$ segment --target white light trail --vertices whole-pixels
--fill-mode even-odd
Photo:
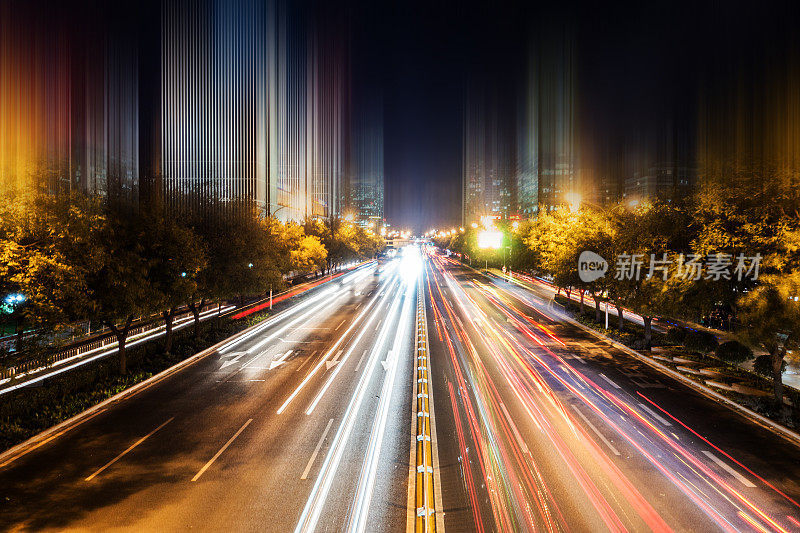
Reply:
[[[328,378],[320,391],[314,399],[311,404],[305,412],[306,415],[310,415],[313,411],[338,374],[338,373],[353,352],[363,336],[367,331],[367,329],[378,315],[374,312],[369,319],[364,325],[360,332],[344,356]],[[381,302],[378,307],[384,303],[395,287],[391,287],[384,295]]]
[[[329,491],[348,441],[356,422],[356,416],[365,397],[372,374],[377,365],[378,357],[389,330],[393,322],[387,319],[368,359],[366,368],[359,381],[343,417],[343,421],[339,427],[321,469],[295,530],[296,533],[314,530],[318,522]],[[395,299],[389,312],[389,316],[394,316],[398,309],[402,299]]]
[[[359,323],[372,306],[378,299],[378,295],[376,294],[348,328],[337,340],[320,361],[303,380],[298,386],[279,408],[276,414],[281,414],[311,379],[326,362],[328,358],[333,353],[349,334]]]
[[[394,339],[393,347],[390,352],[390,359],[387,363],[388,368],[381,392],[376,417],[373,423],[367,453],[362,469],[355,497],[354,513],[351,517],[348,530],[354,532],[366,532],[368,512],[374,490],[377,467],[388,418],[390,402],[392,398],[400,351],[407,334],[408,326],[413,319],[413,309],[411,305],[415,291],[416,283],[408,283],[404,297],[404,305],[400,317],[400,325]]]

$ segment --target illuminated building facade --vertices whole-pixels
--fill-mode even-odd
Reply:
[[[352,154],[351,158],[352,168],[348,182],[346,196],[348,200],[344,212],[352,212],[357,219],[363,221],[382,221],[384,217],[384,161],[383,138],[383,118],[382,99],[373,92],[372,94],[362,94],[356,99],[355,110],[352,126]]]
[[[514,122],[508,109],[501,104],[501,98],[497,93],[478,84],[474,84],[466,96],[463,119],[463,145],[462,152],[463,162],[462,225],[467,225],[486,216],[505,218],[516,215],[516,203]]]
[[[3,2],[0,6],[0,189],[9,190],[36,184],[51,192],[82,191],[134,203],[139,200],[140,155],[138,29],[136,16],[118,17],[113,8],[98,2],[55,6],[34,2],[23,3]]]
[[[382,127],[380,114],[370,113],[367,123],[359,125],[361,138],[356,146],[352,139],[350,50],[346,14],[324,3],[304,5],[286,0],[143,0],[136,8],[122,13],[104,3],[90,1],[59,6],[2,2],[0,6],[0,183],[3,191],[36,182],[53,192],[78,190],[124,200],[132,205],[159,198],[172,208],[191,205],[210,210],[251,202],[263,212],[287,221],[341,214],[346,206],[357,201],[382,217]]]
[[[343,185],[349,166],[349,90],[347,41],[333,32],[342,28],[332,22],[336,13],[325,13],[325,6],[314,12],[284,0],[238,0],[234,2],[174,0],[163,4],[163,179],[166,196],[176,201],[207,199],[217,206],[236,199],[250,200],[264,212],[285,220],[301,220],[307,217],[325,217],[340,213],[345,199]]]

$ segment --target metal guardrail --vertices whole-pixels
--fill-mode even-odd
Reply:
[[[116,337],[110,331],[102,334],[95,339],[88,341],[79,341],[49,355],[46,360],[34,359],[23,361],[8,367],[0,367],[0,381],[4,382],[22,375],[51,368],[66,360],[75,359],[106,347],[112,347],[118,343]],[[154,317],[132,328],[127,336],[126,343],[136,341],[139,336],[159,331],[164,329],[164,323],[158,317]],[[225,317],[244,310],[253,309],[268,302],[272,299],[267,297],[242,305],[244,306],[224,309],[220,316]],[[297,290],[305,285],[326,281],[330,276],[324,275],[272,296],[277,300],[281,297]],[[173,320],[173,328],[180,323],[194,318],[190,310],[176,314]],[[218,307],[218,303],[210,302],[198,311],[202,314]],[[370,261],[364,261],[351,268],[342,271],[336,275],[341,275],[345,272],[361,266]],[[306,291],[301,290],[298,295]]]
[[[112,333],[107,333],[93,341],[80,343],[49,355],[46,359],[46,364],[43,360],[35,359],[21,362],[11,367],[0,368],[0,380],[9,379],[33,371],[53,366],[62,361],[84,355],[103,348],[117,344],[117,338]],[[139,335],[156,331],[164,328],[163,322],[154,326],[154,321],[149,321],[139,326],[133,327],[128,334],[126,342],[134,341]],[[173,327],[178,323],[194,317],[190,311],[176,315],[173,320]],[[201,308],[200,313],[204,313],[216,307],[217,303],[211,303]]]
[[[423,286],[421,282],[418,287],[418,301],[416,319],[416,329],[415,352],[416,356],[415,373],[417,384],[416,413],[417,418],[416,443],[416,454],[415,501],[416,511],[415,532],[436,532],[434,485],[433,456],[430,415],[431,407],[429,392],[430,368],[427,326]]]

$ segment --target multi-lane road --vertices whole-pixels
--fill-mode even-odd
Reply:
[[[142,388],[0,466],[0,530],[403,531],[414,524],[414,429],[417,416],[415,391],[415,320],[419,293],[424,295],[431,367],[429,383],[438,522],[447,531],[632,531],[659,530],[792,531],[800,528],[800,449],[573,325],[548,304],[549,296],[477,273],[433,253],[422,255],[413,248],[394,261],[369,264],[311,291],[263,323],[225,343],[188,366]]]
[[[495,277],[486,277],[435,254],[427,265],[428,316],[436,320],[431,329],[431,351],[445,524],[447,531],[575,530],[580,531],[794,531],[800,530],[800,454],[797,447],[662,374],[567,321],[548,302],[547,292],[538,294]]]
[[[411,354],[420,260],[412,257],[383,264],[372,263],[315,290],[246,335],[220,347],[213,354],[127,398],[0,469],[0,529],[22,530],[293,531],[373,530],[367,524],[379,524],[388,531],[406,528],[411,424]]]

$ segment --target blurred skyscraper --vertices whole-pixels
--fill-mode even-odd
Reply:
[[[126,201],[138,200],[140,161],[138,30],[137,16],[118,17],[113,7],[101,2],[84,2],[74,5],[52,5],[34,2],[0,2],[0,189],[12,189],[34,184],[52,192],[80,190]]]
[[[383,216],[382,114],[373,109],[359,116],[358,139],[354,140],[348,13],[327,3],[300,3],[284,0],[143,0],[132,11],[118,9],[101,2],[68,2],[58,7],[0,1],[0,186],[8,190],[37,181],[53,192],[78,189],[131,203],[158,201],[177,209],[186,203],[212,211],[248,200],[265,213],[287,221],[341,214],[346,206],[358,203],[366,209],[365,216]]]
[[[502,219],[517,215],[515,172],[515,122],[513,116],[513,102],[504,99],[499,91],[478,79],[468,86],[465,98],[463,121],[463,185],[462,224],[469,224],[487,216]]]

